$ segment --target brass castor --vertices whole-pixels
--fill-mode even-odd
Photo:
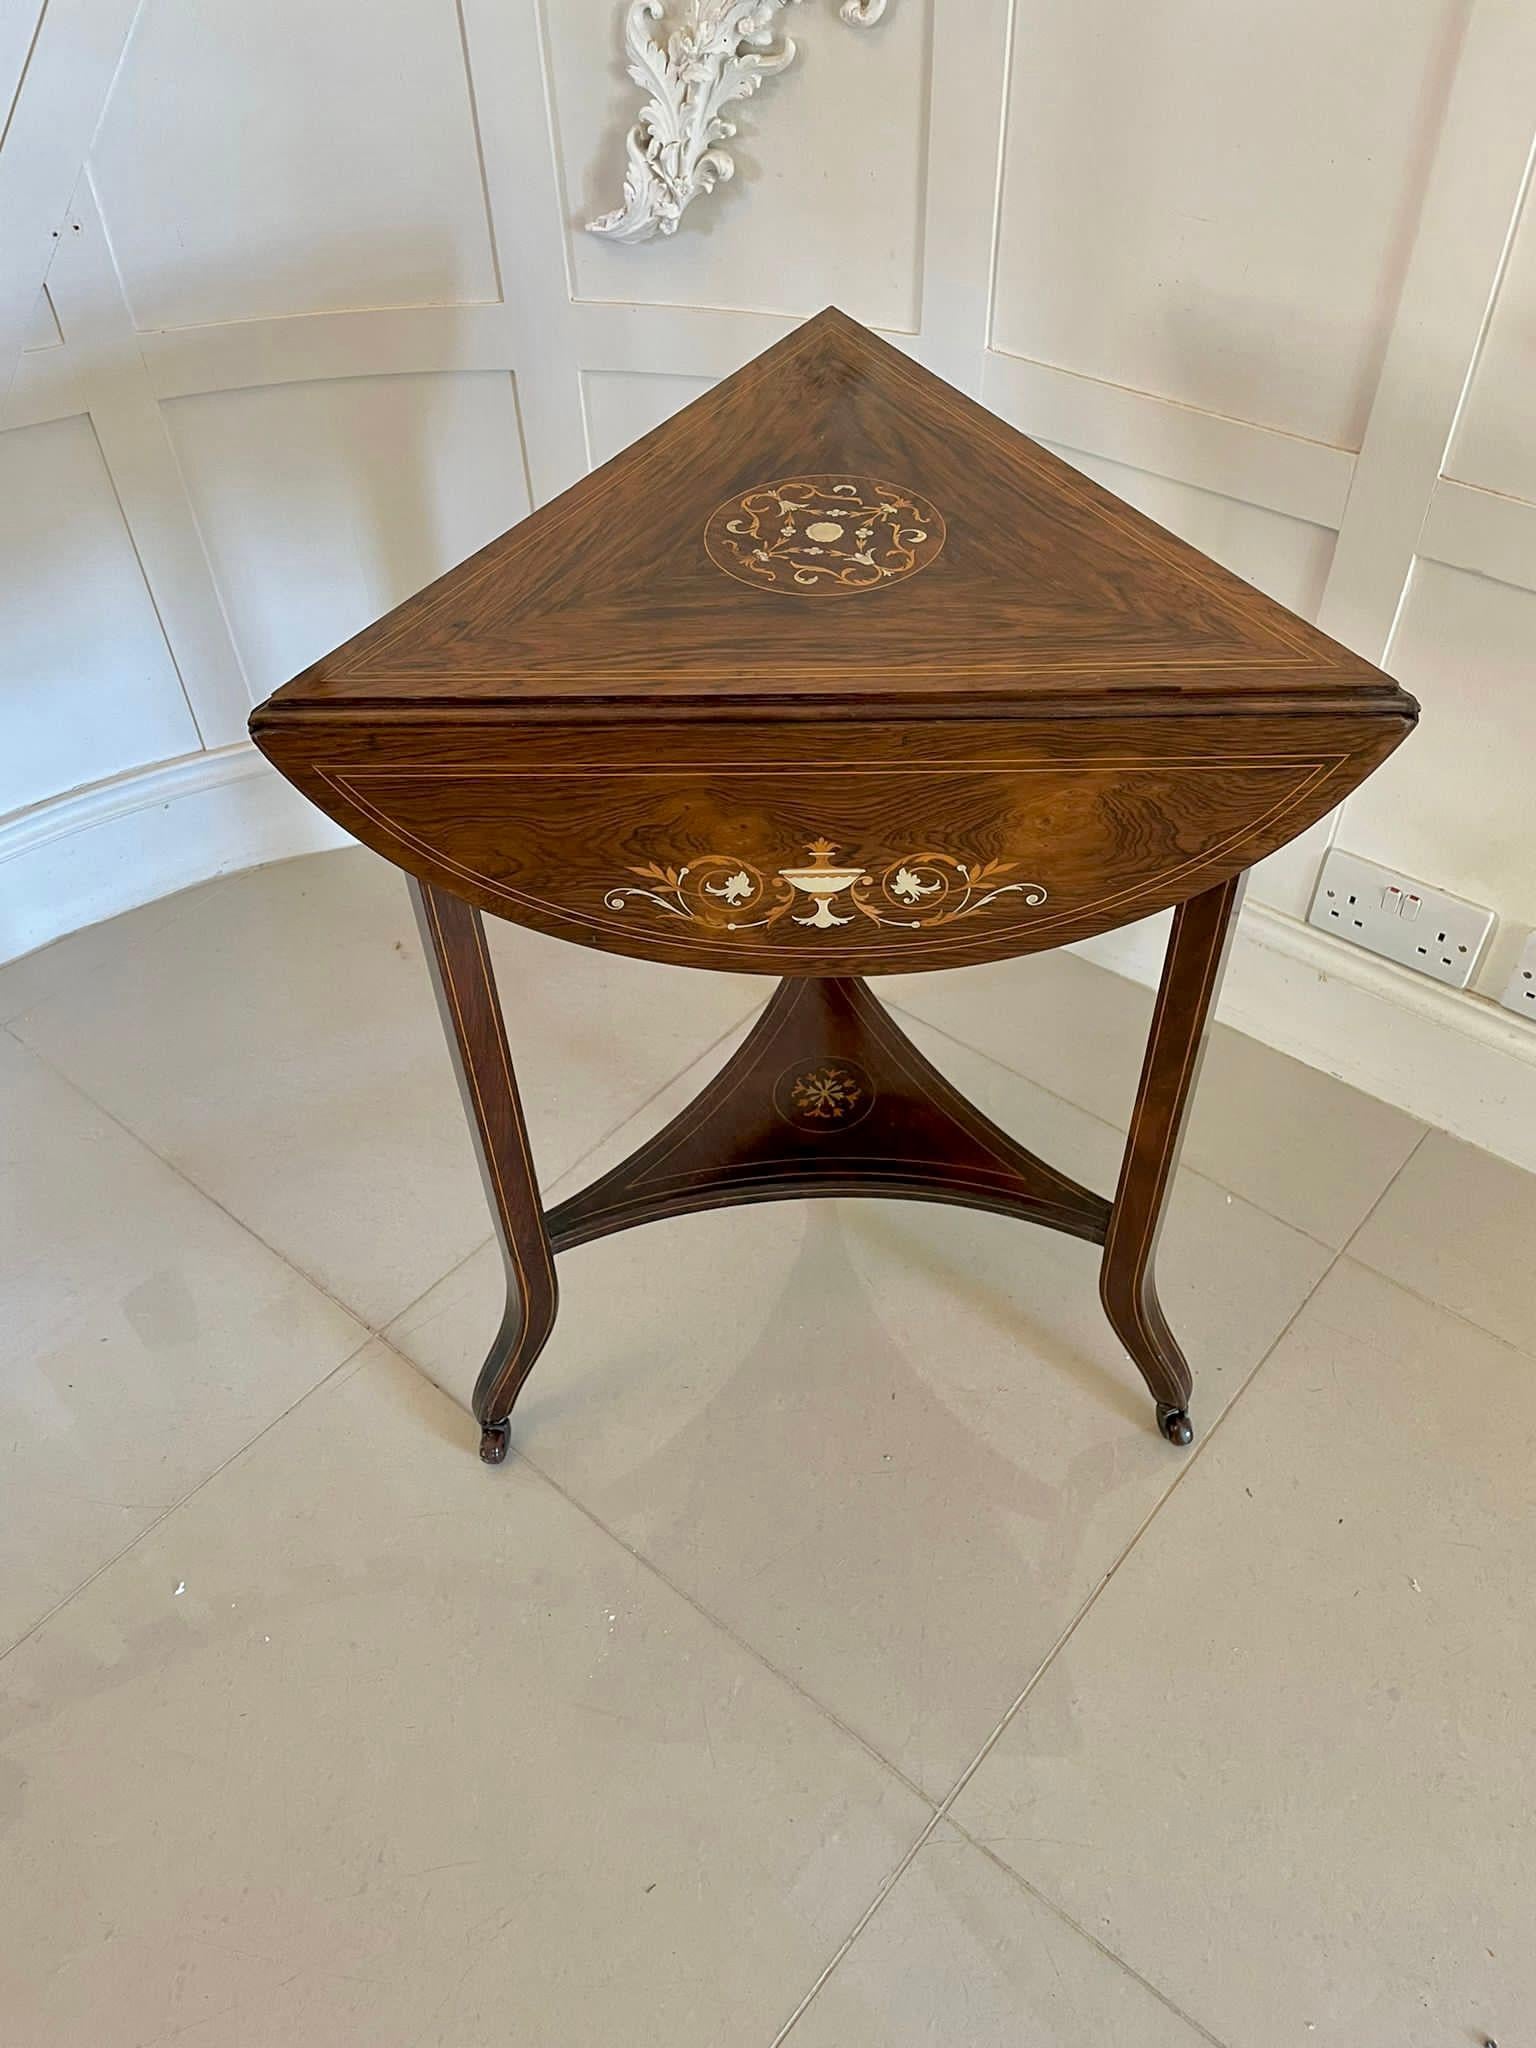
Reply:
[[[1193,1442],[1194,1430],[1187,1410],[1159,1402],[1157,1409],[1157,1424],[1162,1435],[1171,1443],[1179,1447],[1186,1447]]]
[[[480,1459],[490,1465],[499,1465],[507,1458],[510,1440],[510,1419],[499,1422],[483,1424],[479,1452]]]

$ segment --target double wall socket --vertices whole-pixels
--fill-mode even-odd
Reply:
[[[1507,984],[1499,998],[1500,1003],[1509,1010],[1536,1023],[1536,930],[1528,935],[1522,953],[1516,961]]]
[[[1448,985],[1462,989],[1468,985],[1496,920],[1493,912],[1336,848],[1326,854],[1308,918],[1311,925]]]

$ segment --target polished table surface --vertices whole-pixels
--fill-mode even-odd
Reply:
[[[1388,677],[1144,517],[838,312],[828,311],[284,687],[252,716],[257,745],[320,808],[410,876],[508,1270],[508,1304],[475,1393],[487,1461],[506,1455],[511,1407],[555,1319],[555,1252],[609,1230],[723,1202],[825,1194],[881,1194],[990,1207],[1103,1243],[1104,1307],[1151,1388],[1165,1436],[1188,1443],[1190,1372],[1158,1306],[1152,1262],[1181,1129],[1245,871],[1342,800],[1410,731],[1417,707]],[[507,1037],[479,921],[484,911],[614,953],[783,977],[758,1027],[727,1068],[668,1129],[593,1187],[546,1214],[527,1145]],[[1118,1187],[1111,1198],[1078,1186],[979,1115],[902,1035],[862,978],[1005,958],[1076,941],[1173,905],[1175,923]]]

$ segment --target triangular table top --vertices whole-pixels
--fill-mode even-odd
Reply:
[[[956,964],[1077,940],[1215,885],[1290,839],[1349,792],[1404,736],[1416,708],[1389,678],[1045,451],[839,312],[827,311],[284,687],[251,720],[257,743],[300,788],[350,832],[411,872],[498,914],[615,951],[766,972],[848,974]]]
[[[632,698],[878,701],[1168,695],[1212,699],[1377,698],[1400,713],[1405,701],[1386,676],[1056,458],[838,311],[829,309],[286,686],[277,705],[571,703]]]

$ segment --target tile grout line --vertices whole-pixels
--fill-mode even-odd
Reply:
[[[896,1885],[910,1868],[943,1819],[942,1814],[935,1812],[910,1848],[879,1887],[868,1906],[770,2043],[768,2048],[780,2048],[811,2006],[821,1990],[853,1947],[859,1937]]]
[[[1016,1699],[946,1796],[936,1804],[933,1798],[824,1703],[683,1587],[679,1585],[657,1564],[603,1520],[596,1512],[559,1482],[524,1449],[513,1447],[512,1458],[524,1465],[635,1562],[697,1613],[710,1625],[808,1704],[815,1712],[863,1750],[877,1764],[934,1811],[916,1841],[879,1887],[857,1922],[835,1952],[771,2043],[769,2048],[780,2048],[841,1962],[850,1951],[859,1936],[941,1822],[949,1818],[951,1807],[1057,1655],[1142,1538],[1166,1502],[1188,1476],[1215,1438],[1220,1428],[1323,1283],[1343,1253],[1342,1248],[1330,1252],[1327,1264],[1268,1348],[1256,1362],[1200,1445],[1194,1456],[1187,1461],[1117,1556],[1099,1584],[1051,1647]],[[1219,2040],[1117,1955],[1076,1924],[1049,1899],[1010,1871],[1048,1910],[1091,1942],[1170,2010],[1219,2048],[1225,2048]],[[976,1842],[956,1822],[951,1822],[966,1841],[1004,1869],[1009,1869]],[[378,1339],[414,1371],[421,1371],[387,1336]],[[1391,1184],[1390,1180],[1378,1200],[1383,1199]],[[1397,1172],[1408,1163],[1406,1158]],[[1423,1133],[1413,1149],[1422,1141]]]
[[[539,1190],[542,1205],[548,1207],[548,1200],[582,1167],[631,1123],[742,1027],[762,1005],[758,1005],[736,1020],[599,1136]],[[415,1309],[432,1292],[464,1268],[477,1254],[496,1241],[493,1230],[477,1241],[474,1246],[375,1331],[380,1336]],[[416,1372],[423,1369],[404,1353],[401,1354]]]
[[[913,1844],[885,1879],[850,1932],[775,2037],[774,2046],[784,2042],[944,1818],[1065,1644],[1085,1618],[1162,1509],[1198,1463],[1199,1457],[1215,1439],[1221,1427],[1278,1347],[1284,1341],[1294,1323],[1345,1255],[1429,1133],[1423,1131],[1343,1246],[1326,1248],[1332,1253],[1324,1270],[1274,1341],[1236,1391],[1195,1456],[1175,1478],[1057,1641],[983,1746],[948,1794],[935,1808],[933,1800],[837,1716],[719,1618],[694,1599],[524,1453],[516,1456],[570,1505],[649,1573],[692,1608],[713,1628],[716,1629],[851,1739],[883,1769],[892,1775],[934,1811]],[[369,1334],[328,1372],[307,1389],[177,1500],[170,1504],[143,1530],[45,1613],[0,1654],[1,1662],[103,1573],[135,1549],[171,1516],[307,1400],[353,1367],[375,1338],[415,1373],[421,1369],[382,1334],[384,1325],[375,1325],[265,1240],[259,1233],[224,1205],[220,1198],[163,1155],[149,1139],[100,1102],[38,1049],[22,1039],[10,1028],[14,1018],[0,1026],[24,1052],[37,1059],[136,1144],[141,1146],[176,1176],[226,1215],[237,1227],[347,1315],[349,1319]],[[991,1861],[1001,1871],[1145,1987],[1169,2009],[1214,2043],[1217,2039],[983,1844],[952,1822],[961,1838]],[[638,1104],[596,1138],[550,1184],[551,1193],[569,1179],[632,1120],[740,1028],[755,1011],[756,1004],[663,1081]],[[891,1007],[963,1050],[1041,1088],[1040,1081],[916,1014]],[[492,1240],[483,1239],[390,1320],[392,1323],[458,1270]],[[1074,1101],[1043,1086],[1041,1092],[1112,1130],[1115,1126]],[[1257,1204],[1250,1204],[1276,1222],[1287,1222]],[[1309,1238],[1311,1234],[1288,1222],[1286,1226]]]
[[[1012,1875],[1061,1921],[1079,1933],[1085,1932],[1045,1894],[1041,1893],[977,1841],[952,1816],[952,1808],[1062,1650],[1089,1614],[1169,1499],[1187,1479],[1253,1381],[1343,1254],[1340,1250],[1330,1261],[1263,1356],[1259,1359],[1197,1448],[1152,1508],[1074,1616],[1068,1622],[1010,1706],[938,1806],[933,1819],[907,1859],[879,1892],[769,2048],[779,2048],[838,1966],[921,1847],[940,1824],[947,1821],[971,1845]],[[1095,1946],[1220,2048],[1225,2047],[1115,1952],[1095,1941]]]
[[[988,1061],[1003,1071],[1030,1084],[1053,1101],[1073,1110],[1121,1136],[1125,1135],[1111,1120],[1014,1065],[912,1009],[893,1002],[887,1006],[893,1014],[934,1033],[961,1050]]]
[[[98,1578],[124,1560],[196,1496],[304,1404],[334,1382],[358,1368],[365,1353],[377,1339],[370,1333],[311,1386],[303,1391],[279,1413],[238,1446],[178,1498],[166,1506],[124,1546],[99,1565],[26,1628],[15,1640],[0,1650],[0,1665],[89,1588]]]
[[[983,1843],[970,1834],[952,1818],[947,1821],[970,1847],[985,1858],[1006,1878],[1097,1950],[1100,1954],[1139,1984],[1156,2000],[1216,2048],[1227,2048],[1227,2044],[1091,1931],[1082,1925]]]
[[[945,1822],[1063,1923],[1085,1939],[1217,2048],[1225,2048],[1220,2040],[1114,1950],[1106,1945],[953,1818],[952,1808],[1065,1645],[1076,1632],[1174,1493],[1182,1486],[1267,1363],[1347,1252],[1350,1240],[1332,1252],[1326,1267],[1225,1407],[1195,1453],[1158,1500],[1075,1616],[1070,1620],[1006,1713],[938,1807],[933,1820],[900,1868],[882,1888],[770,2047],[779,2048],[849,1951],[860,1934],[937,1827]],[[1362,1230],[1429,1134],[1426,1128],[1381,1190],[1357,1229]]]
[[[933,1810],[917,1838],[875,1892],[868,1906],[774,2039],[773,2048],[787,2039],[902,1877],[906,1874],[943,1820],[950,1818],[951,1808],[1081,1622],[1085,1620],[1112,1579],[1217,1436],[1220,1429],[1343,1258],[1350,1257],[1351,1264],[1376,1274],[1380,1270],[1351,1254],[1352,1247],[1430,1133],[1424,1128],[1347,1239],[1338,1248],[1322,1245],[1330,1254],[1327,1264],[1283,1328],[1238,1387],[1196,1452],[1169,1484],[1086,1601],[1061,1634],[999,1724],[943,1800],[936,1803],[834,1713],[687,1592],[569,1492],[526,1453],[514,1453],[522,1463],[603,1534],[740,1649],[809,1704],[822,1717],[859,1745],[883,1769],[891,1774]],[[0,1653],[2,1662],[103,1574],[132,1553],[150,1535],[314,1395],[358,1366],[362,1355],[376,1339],[418,1375],[422,1369],[383,1334],[386,1324],[376,1325],[272,1245],[219,1198],[163,1153],[150,1141],[10,1027],[29,1012],[24,1011],[0,1023],[0,1029],[29,1056],[34,1057],[108,1121],[146,1151],[204,1199],[222,1212],[236,1227],[335,1306],[367,1334],[345,1356],[182,1495],[167,1506],[131,1540],[42,1615]],[[958,1836],[990,1861],[1002,1874],[1123,1970],[1217,2048],[1222,2048],[1218,2039],[1127,1963],[979,1840],[951,1819]],[[720,1045],[736,1033],[760,1006],[756,1004],[598,1136],[549,1183],[550,1194],[568,1182],[590,1159]],[[985,1049],[974,1045],[915,1013],[890,1005],[895,1014],[905,1016],[954,1045],[1029,1083],[1051,1098],[1111,1130],[1117,1128],[1107,1119],[1049,1088]],[[392,1323],[410,1312],[422,1299],[476,1256],[492,1239],[486,1236],[388,1321]],[[1324,1242],[1210,1175],[1200,1176],[1316,1244]],[[1469,1327],[1496,1339],[1498,1334],[1383,1274],[1378,1274],[1415,1299],[1451,1315]]]
[[[764,1006],[755,1002],[750,1007],[647,1094],[641,1101],[622,1115],[551,1180],[548,1191],[551,1195],[582,1166],[711,1054],[742,1028]]]
[[[0,1027],[27,1055],[37,1060],[50,1074],[180,1182],[226,1217],[236,1228],[346,1316],[349,1321],[370,1334],[377,1334],[366,1317],[335,1294],[330,1287],[272,1244],[182,1166],[159,1151],[148,1138],[82,1086],[39,1049],[21,1039],[7,1026]]]
[[[1420,1291],[1395,1275],[1346,1250],[1337,1255],[1356,1271],[1365,1274],[1403,1294],[1417,1305],[1456,1321],[1465,1329],[1511,1351],[1519,1358],[1536,1358],[1536,1346],[1521,1343],[1468,1316],[1465,1312]]]
[[[1035,1076],[1001,1059],[994,1053],[925,1018],[915,1011],[891,1003],[892,1012],[935,1033],[966,1053],[989,1062],[1003,1071],[1037,1089],[1053,1101],[1089,1119],[1123,1140],[1126,1134],[1116,1123],[1073,1098],[1050,1087]],[[1179,1170],[1193,1175],[1283,1227],[1334,1254],[1344,1249],[1343,1245],[1336,1247],[1303,1226],[1265,1206],[1250,1194],[1230,1186],[1207,1171],[1186,1165]],[[1426,1125],[1419,1132],[1403,1161],[1388,1180],[1387,1187],[1416,1151],[1432,1127]],[[1361,1229],[1379,1200],[1378,1196],[1367,1213],[1350,1233],[1351,1239]],[[1290,1057],[1276,1053],[1276,1058]],[[1265,1046],[1266,1052],[1275,1050]],[[1410,1112],[1400,1111],[1405,1117]],[[1389,1109],[1397,1106],[1388,1104]]]
[[[1336,1258],[1345,1256],[1358,1237],[1366,1228],[1378,1210],[1431,1134],[1434,1127],[1426,1126],[1398,1167],[1389,1178],[1349,1236],[1338,1249]]]
[[[952,1807],[1067,1642],[1083,1622],[1173,1493],[1184,1483],[1241,1398],[1344,1253],[1340,1250],[1330,1256],[1329,1262],[1270,1345],[1249,1372],[1195,1452],[1148,1513],[1075,1615],[1070,1619],[1009,1708],[937,1807],[933,1820],[898,1869],[882,1887],[769,2047],[780,2048],[917,1854],[940,1824],[947,1821],[970,1845],[999,1865],[1065,1924],[1080,1933],[1170,2009],[1220,2048],[1225,2046],[1117,1954],[1082,1929],[1045,1894],[1040,1893],[951,1818]]]
[[[230,1221],[234,1227],[344,1315],[362,1333],[359,1342],[279,1413],[255,1431],[176,1500],[166,1505],[144,1528],[51,1605],[8,1644],[0,1647],[0,1663],[89,1587],[95,1579],[126,1556],[246,1450],[251,1448],[297,1407],[356,1361],[372,1341],[382,1342],[416,1374],[436,1386],[418,1365],[383,1335],[388,1324],[377,1325],[272,1244],[214,1194],[33,1045],[16,1035],[12,1019],[0,1021],[0,1033],[156,1162]],[[735,1033],[755,1011],[749,1009],[594,1141],[549,1184],[551,1192],[686,1073]],[[393,1323],[494,1240],[488,1235],[388,1320]],[[930,1807],[933,1801],[919,1792]]]
[[[381,1323],[373,1323],[365,1312],[338,1296],[326,1282],[279,1249],[178,1162],[160,1151],[149,1137],[100,1100],[38,1047],[19,1037],[7,1021],[0,1029],[25,1055],[38,1061],[47,1071],[195,1193],[215,1207],[242,1232],[364,1330],[377,1337],[494,1240],[489,1232],[417,1295]],[[548,1192],[553,1193],[604,1145],[744,1024],[754,1011],[748,1010],[601,1134],[551,1180]]]
[[[1536,1356],[1536,1346],[1521,1344],[1448,1303],[1425,1293],[1353,1250],[1355,1242],[1365,1230],[1401,1175],[1431,1135],[1450,1135],[1431,1125],[1425,1131],[1339,1252],[1338,1259],[1347,1259],[1356,1270],[1366,1272],[1434,1312],[1448,1316],[1478,1334],[1506,1347],[1521,1357]]]
[[[1052,1646],[1033,1675],[970,1764],[969,1764],[944,1799],[937,1802],[862,1736],[849,1726],[813,1694],[735,1631],[730,1625],[674,1581],[652,1560],[600,1518],[595,1512],[576,1496],[572,1494],[525,1450],[514,1448],[513,1454],[573,1508],[741,1649],[785,1684],[850,1739],[854,1741],[875,1761],[888,1771],[927,1805],[935,1806],[934,1822],[947,1817],[952,1805],[979,1765],[1080,1622],[1083,1620],[1110,1580],[1118,1572],[1153,1521],[1208,1448],[1226,1419],[1344,1255],[1354,1236],[1363,1228],[1428,1135],[1428,1129],[1421,1131],[1400,1165],[1396,1168],[1345,1245],[1333,1249],[1285,1220],[1260,1209],[1260,1213],[1271,1216],[1271,1220],[1282,1223],[1329,1253],[1328,1262],[1270,1345],[1253,1366],[1191,1459],[1170,1483],[1109,1568],[1100,1583]],[[574,1161],[550,1185],[551,1192],[569,1178],[585,1160],[605,1144],[635,1116],[637,1116],[729,1037],[732,1036],[761,1005],[755,1005],[655,1090],[628,1116],[616,1124]],[[1014,1074],[1016,1071],[993,1058],[993,1056],[955,1037],[941,1027],[929,1023],[914,1012],[902,1011],[894,1004],[887,1006],[894,1014],[903,1014],[946,1038],[952,1043]],[[421,1373],[421,1368],[381,1330],[374,1334],[413,1371]],[[1105,1125],[1106,1128],[1114,1128],[1068,1098],[1054,1095],[1054,1091],[1043,1090],[1053,1098]],[[486,1238],[449,1271],[456,1272],[492,1239]],[[402,1316],[416,1305],[415,1301],[400,1313]],[[1020,1074],[1017,1077],[1035,1084],[1029,1076]],[[424,1290],[417,1302],[431,1292],[431,1288]],[[1217,1181],[1211,1185],[1222,1186],[1224,1192],[1232,1193]],[[433,1287],[441,1284],[441,1278],[433,1283]],[[437,1386],[437,1382],[429,1380],[430,1385]],[[925,1830],[923,1839],[932,1829]],[[1237,1198],[1248,1201],[1245,1195]],[[855,1936],[850,1935],[848,1946]]]
[[[387,1328],[494,1240],[488,1234],[386,1323],[377,1325],[271,1244],[247,1222],[37,1048],[17,1036],[8,1020],[0,1022],[0,1031],[26,1057],[35,1059],[59,1082],[202,1199],[207,1201],[241,1232],[329,1302],[362,1332],[358,1342],[332,1366],[175,1500],[165,1505],[144,1528],[44,1611],[0,1652],[0,1663],[109,1570],[296,1409],[359,1360],[372,1343],[381,1343],[413,1373],[453,1401],[421,1367],[384,1334]],[[933,1800],[813,1697],[670,1580],[525,1456],[521,1460],[562,1497],[701,1615],[855,1742],[931,1809]],[[762,1005],[752,1005],[598,1137],[550,1182],[551,1194],[621,1130],[742,1027]]]
[[[781,2047],[883,1903],[941,1823],[950,1817],[951,1807],[1052,1662],[1147,1531],[1167,1501],[1188,1476],[1242,1396],[1337,1264],[1354,1232],[1344,1246],[1332,1247],[1255,1203],[1249,1205],[1317,1245],[1329,1254],[1327,1263],[1274,1340],[1253,1367],[1201,1444],[1200,1450],[1177,1475],[1111,1565],[1102,1581],[1046,1654],[1039,1667],[947,1795],[939,1802],[916,1841],[878,1888],[867,1907],[774,2038],[771,2048]],[[740,1636],[728,1623],[670,1578],[658,1565],[611,1527],[540,1465],[526,1450],[514,1450],[514,1456],[603,1534],[736,1646],[805,1701],[818,1714],[854,1742],[877,1763],[926,1804],[934,1806],[932,1797],[820,1700],[749,1641]],[[1171,2012],[1218,2048],[1225,2048],[1218,2038],[1130,1965],[1091,1934],[979,1842],[975,1841],[957,1822],[951,1822],[963,1839],[1035,1898],[1044,1907],[1137,1982]],[[1018,1071],[912,1012],[901,1012],[895,1004],[887,1006],[896,1014],[903,1014],[966,1051],[1012,1073]],[[643,1103],[633,1114],[637,1114],[741,1026],[742,1019],[723,1033]],[[1363,1229],[1367,1220],[1428,1134],[1423,1130],[1355,1230]],[[1045,1094],[1112,1130],[1107,1120],[1046,1088]],[[599,1147],[595,1145],[551,1184],[551,1192]],[[620,1124],[598,1141],[599,1146],[624,1126]],[[1033,1077],[1021,1074],[1017,1077],[1039,1086]],[[1228,1193],[1234,1193],[1222,1183],[1211,1181]],[[413,1361],[404,1356],[404,1362],[415,1369]],[[396,1347],[384,1337],[391,1351]]]
[[[339,1312],[360,1334],[358,1341],[279,1413],[239,1444],[225,1459],[165,1508],[127,1543],[91,1571],[0,1652],[0,1663],[95,1581],[98,1576],[128,1554],[207,1483],[297,1407],[355,1361],[378,1334],[366,1320],[317,1279],[296,1265],[221,1201],[193,1179],[35,1047],[18,1037],[8,1022],[0,1025],[0,1033],[142,1152],[226,1218],[237,1231]]]
[[[703,1620],[785,1685],[816,1713],[860,1747],[876,1764],[894,1777],[925,1804],[935,1808],[915,1842],[873,1894],[870,1902],[774,2038],[769,2048],[781,2048],[866,1927],[943,1820],[949,1819],[952,1806],[1064,1645],[1091,1609],[1173,1493],[1184,1482],[1257,1375],[1284,1339],[1345,1252],[1346,1245],[1336,1248],[1324,1244],[1284,1219],[1271,1217],[1329,1253],[1327,1263],[1272,1343],[1255,1364],[1203,1441],[1196,1455],[1186,1463],[1184,1470],[1175,1477],[1111,1566],[1098,1586],[1054,1643],[1031,1678],[977,1754],[936,1808],[931,1796],[811,1693],[717,1615],[677,1584],[656,1564],[606,1523],[590,1507],[568,1491],[524,1450],[514,1450],[513,1455],[637,1564],[697,1613]],[[1225,2048],[1217,2037],[1138,1972],[1123,1958],[1108,1948],[1086,1929],[1081,1929],[1061,1908],[998,1858],[982,1844],[975,1841],[957,1822],[949,1822],[969,1845],[991,1861],[1019,1884],[1047,1910],[1096,1948],[1166,2008],[1217,2048]],[[745,1019],[738,1020],[651,1096],[632,1114],[636,1115],[739,1027]],[[1423,1130],[1356,1228],[1361,1230],[1400,1173],[1402,1172],[1428,1133]],[[993,1056],[914,1016],[914,1019],[963,1049],[989,1061]],[[1103,1124],[1105,1120],[1065,1097],[1052,1098]],[[551,1191],[583,1162],[577,1161],[551,1185]],[[399,1354],[413,1370],[420,1370],[405,1354]],[[387,1337],[380,1337],[392,1352],[397,1348]],[[992,1061],[1006,1072],[1015,1072],[1001,1061]],[[581,1158],[588,1158],[598,1147],[591,1147]],[[1258,1210],[1259,1204],[1249,1204]]]
[[[935,1800],[837,1714],[697,1598],[557,1480],[525,1450],[513,1445],[507,1461],[521,1464],[597,1530],[715,1629],[868,1755],[880,1769],[896,1779],[938,1817]],[[412,1372],[457,1409],[459,1405],[386,1336],[379,1335],[372,1340],[381,1344]]]
[[[1009,1708],[940,1804],[940,1815],[947,1818],[954,1804],[1066,1644],[1092,1612],[1093,1608],[1168,1504],[1196,1470],[1263,1369],[1287,1336],[1343,1255],[1336,1251],[1271,1343],[1250,1370],[1164,1492],[1160,1495],[1090,1594],[1059,1635]]]
[[[1347,1244],[1331,1252],[1328,1262],[1273,1340],[1247,1374],[1213,1424],[1162,1495],[1156,1501],[1075,1616],[1067,1624],[1023,1689],[939,1806],[940,1817],[949,1817],[952,1807],[1036,1685],[1170,1501],[1195,1470],[1254,1383],[1347,1252]],[[1426,1129],[1379,1193],[1359,1227],[1363,1229],[1429,1133]]]
[[[1426,1127],[1376,1196],[1359,1225],[1342,1246],[1330,1250],[1327,1263],[1271,1343],[1250,1370],[1202,1440],[1196,1452],[1147,1515],[1091,1597],[1057,1643],[985,1747],[989,1749],[1051,1661],[1150,1528],[1152,1524],[1216,1438],[1246,1394],[1348,1252],[1355,1236],[1364,1229],[1430,1133]],[[940,1810],[946,1814],[982,1759],[978,1756],[943,1802]]]

